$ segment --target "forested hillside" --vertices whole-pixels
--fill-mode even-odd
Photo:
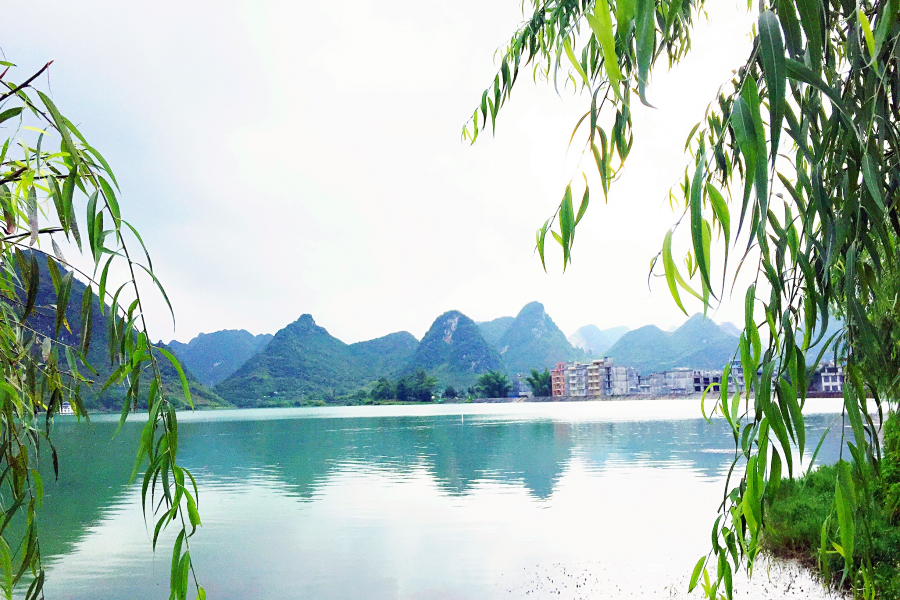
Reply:
[[[436,319],[422,340],[414,356],[406,368],[406,372],[412,372],[419,368],[437,377],[439,386],[451,385],[463,389],[474,384],[479,374],[503,367],[498,351],[486,341],[479,327],[470,318],[458,311],[449,311]]]
[[[214,386],[232,374],[245,362],[260,351],[273,338],[271,334],[254,335],[244,330],[223,330],[208,334],[201,333],[186,344],[173,340],[169,344],[180,360],[187,367],[207,386]]]
[[[738,345],[738,338],[709,319],[697,313],[673,332],[664,332],[655,326],[646,326],[626,333],[606,353],[614,358],[617,364],[635,368],[644,373],[656,372],[679,367],[702,369],[721,369],[732,357]]]
[[[110,312],[107,305],[102,312],[99,300],[93,295],[91,337],[87,359],[95,374],[85,365],[79,365],[79,372],[95,383],[82,385],[81,394],[87,410],[104,410],[119,411],[126,393],[121,387],[112,386],[100,393],[101,388],[113,371],[111,357],[116,350],[109,347],[108,319]],[[28,325],[40,336],[53,338],[76,348],[80,343],[81,305],[86,286],[75,277],[72,281],[70,299],[66,312],[67,327],[60,328],[59,338],[54,338],[56,311],[55,307],[56,299],[53,282],[44,257],[40,252],[34,252],[40,268],[39,284],[36,303],[37,310],[28,320]],[[186,368],[194,405],[199,408],[222,406],[228,403],[204,385]],[[177,373],[167,360],[160,355],[158,361],[163,376],[164,388],[169,394],[170,400],[178,406],[182,406],[180,381]],[[64,278],[69,272],[61,268],[59,277]],[[66,357],[59,357],[64,362]]]
[[[263,350],[248,360],[236,372],[216,386],[215,391],[238,406],[292,405],[308,400],[330,399],[353,391],[381,377],[394,375],[407,364],[418,344],[411,334],[404,332],[395,333],[378,339],[354,344],[347,344],[332,336],[322,327],[317,325],[310,314],[304,314],[296,321],[276,333]]]

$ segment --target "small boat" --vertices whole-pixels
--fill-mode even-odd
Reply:
[[[63,402],[58,412],[59,415],[74,415],[75,413],[70,403],[71,402]]]

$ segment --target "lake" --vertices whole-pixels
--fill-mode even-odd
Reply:
[[[710,531],[734,444],[722,418],[709,424],[699,417],[699,402],[667,400],[544,404],[534,403],[237,410],[179,414],[180,461],[199,478],[202,526],[192,541],[192,558],[210,599],[469,599],[686,597],[686,581],[696,560],[708,551]],[[40,515],[42,547],[48,567],[47,599],[167,598],[172,536],[168,536],[155,556],[140,507],[140,482],[127,486],[142,421],[136,416],[114,440],[117,417],[98,414],[89,424],[58,416],[54,431],[61,466],[59,482],[45,475],[45,503]],[[789,569],[771,579],[759,568],[750,584],[735,584],[748,597],[781,597],[786,587],[795,597],[826,597],[808,577]],[[806,410],[809,454],[839,411],[840,400],[809,399]],[[820,462],[836,461],[840,442],[839,420],[820,451]]]

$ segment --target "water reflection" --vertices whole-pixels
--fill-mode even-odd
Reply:
[[[707,523],[733,452],[734,442],[724,422],[689,418],[649,418],[642,406],[606,408],[546,409],[530,414],[514,407],[497,406],[467,414],[424,413],[420,406],[404,411],[394,407],[392,416],[369,416],[367,412],[270,411],[255,421],[245,414],[211,413],[184,419],[180,427],[182,462],[200,476],[204,525],[193,553],[222,598],[260,597],[363,598],[457,597],[462,598],[506,597],[496,586],[504,572],[533,565],[587,556],[608,561],[649,554],[651,562],[675,560],[665,540],[688,540],[702,550]],[[56,598],[90,597],[100,583],[144,597],[166,582],[165,560],[152,561],[139,507],[139,489],[127,486],[140,426],[131,423],[113,440],[116,423],[99,419],[89,425],[59,421],[55,432],[62,470],[59,482],[46,475],[46,501],[41,517],[45,555],[54,556],[50,584]],[[676,522],[657,523],[642,534],[640,520],[658,510],[661,493],[669,495],[680,516]],[[814,413],[807,418],[808,445],[814,447],[834,416]],[[835,460],[840,437],[834,430],[819,455],[826,462]],[[697,414],[693,403],[680,416]],[[520,587],[526,579],[512,581],[509,589]]]

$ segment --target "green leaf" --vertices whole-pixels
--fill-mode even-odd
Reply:
[[[89,145],[85,143],[85,149],[93,155],[98,161],[102,166],[104,170],[109,176],[116,188],[119,189],[119,187],[115,177],[110,167],[107,162],[104,158],[96,149]],[[67,121],[67,122],[71,129],[71,124]]]
[[[149,270],[153,271],[152,261],[148,251],[138,231],[129,223],[123,219],[122,222],[128,227],[139,242],[143,250],[148,264]]]
[[[39,288],[39,267],[37,259],[34,252],[31,252],[30,256],[27,281],[26,283],[27,287],[25,307],[21,319],[23,323],[33,311],[35,304]],[[22,262],[20,262],[20,270],[24,271],[22,268]],[[17,251],[17,255],[22,253]]]
[[[194,408],[188,382],[184,372],[178,360],[174,355],[164,348],[160,347],[153,347],[166,357],[178,373],[185,399],[192,409]]]
[[[737,235],[739,235],[745,216],[751,187],[756,175],[757,150],[759,145],[757,141],[755,128],[749,105],[743,97],[739,97],[735,100],[731,119],[731,123],[740,152],[744,155],[745,167],[745,189],[743,197],[743,202]]]
[[[760,14],[759,23],[760,49],[764,72],[769,95],[771,144],[771,158],[773,165],[778,152],[780,135],[782,128],[783,112],[782,107],[785,99],[786,79],[785,51],[778,20],[774,13],[770,10],[765,10]]]
[[[588,77],[574,54],[571,42],[571,38],[567,37],[564,41],[564,49],[567,56],[574,67],[581,77],[585,85],[589,85]]]
[[[777,450],[773,449],[771,459],[771,463],[768,490],[774,495],[777,491],[780,485],[782,476],[782,465],[781,458]]]
[[[589,189],[586,184],[585,191],[579,209],[578,213],[575,219],[574,226],[578,224],[587,210],[589,202]]]
[[[860,25],[863,31],[865,40],[870,54],[870,62],[874,62],[877,58],[875,41],[869,20],[863,11],[860,9],[857,11]]]
[[[688,314],[681,301],[676,282],[675,272],[678,270],[672,258],[671,249],[672,236],[673,232],[670,229],[666,234],[663,245],[662,254],[664,270],[670,293],[675,302],[685,315],[689,315]]]
[[[189,516],[189,521],[193,528],[191,534],[192,536],[197,527],[202,525],[198,510],[195,502],[193,498],[189,493],[186,496],[188,512]]]
[[[170,301],[161,283],[158,279],[153,272],[146,267],[138,263],[134,263],[139,267],[145,271],[151,278],[154,282],[162,295],[169,309],[170,314],[173,320],[173,325],[174,327],[175,320],[174,311]]]
[[[744,80],[744,85],[741,91],[741,97],[746,101],[753,124],[757,146],[756,157],[756,170],[754,181],[760,215],[767,215],[768,191],[768,173],[766,155],[765,131],[760,112],[761,102],[756,81],[753,77],[749,77]]]
[[[849,463],[841,459],[838,463],[838,479],[835,492],[835,507],[837,513],[841,544],[845,561],[845,567],[842,581],[852,570],[855,536],[854,518],[855,500],[854,487]]]
[[[636,55],[638,66],[638,91],[641,102],[647,106],[652,107],[646,99],[646,87],[648,83],[650,68],[656,41],[655,0],[637,0],[635,29],[636,47]]]
[[[541,229],[538,230],[536,236],[536,242],[543,269],[546,273],[545,252],[545,237],[551,220],[546,220]]]
[[[823,21],[821,0],[797,0],[797,6],[801,23],[806,34],[808,43],[808,47],[812,63],[815,68],[816,73],[820,73],[823,61],[823,47],[824,39],[822,21]]]
[[[866,186],[877,205],[882,212],[882,215],[870,215],[874,219],[881,219],[886,211],[881,191],[881,179],[879,176],[869,153],[863,154],[862,165],[863,176]]]
[[[795,58],[801,57],[803,53],[802,44],[802,35],[799,22],[793,0],[779,0],[777,8],[778,16],[781,23],[787,48],[791,56]]]
[[[705,556],[699,559],[696,564],[693,570],[690,580],[688,592],[691,593],[696,586],[698,582],[704,566],[706,560]]]
[[[56,263],[52,258],[48,256],[46,260],[52,284],[54,288],[54,292],[59,295],[60,286],[62,278],[58,267]]]
[[[177,536],[173,549],[172,559],[170,573],[170,590],[176,590],[180,579],[180,567],[182,556],[181,550],[185,537],[185,532],[183,529]]]
[[[99,182],[111,214],[114,219],[114,225],[118,231],[120,223],[121,217],[118,203],[114,193],[110,185],[102,176],[98,176]]]
[[[623,77],[618,64],[618,59],[615,49],[615,40],[612,27],[611,12],[607,0],[597,0],[594,10],[594,15],[586,14],[587,20],[599,42],[603,53],[604,64],[612,87],[618,97],[620,95],[619,84]]]
[[[75,165],[80,164],[80,157],[71,138],[69,129],[65,120],[61,115],[52,101],[45,94],[38,90],[37,92],[43,103],[49,112],[61,136],[65,150],[69,153],[71,159]]]
[[[56,210],[57,216],[63,229],[68,233],[67,220],[67,215],[65,209],[62,193],[59,187],[55,177],[51,176],[46,179],[54,202],[54,206]]]
[[[34,186],[29,189],[27,200],[27,218],[30,231],[30,236],[29,245],[34,245],[38,240],[39,231],[38,210],[36,192]]]
[[[691,231],[695,257],[703,282],[707,289],[711,289],[709,267],[707,260],[708,247],[704,246],[703,231],[702,204],[702,195],[704,172],[704,163],[701,157],[697,163],[691,189],[690,201]]]
[[[57,297],[57,304],[55,329],[57,338],[59,336],[59,332],[66,320],[66,313],[68,306],[74,274],[70,271],[63,277],[61,281],[59,293]]]
[[[847,109],[839,94],[824,82],[819,75],[814,72],[801,62],[789,58],[786,62],[786,71],[789,78],[812,86],[825,94],[834,105],[838,108],[843,119],[849,129],[853,132],[858,143],[861,145],[861,138],[854,122],[851,114]]]
[[[706,190],[715,215],[721,224],[725,239],[725,262],[727,263],[728,252],[730,244],[730,215],[727,204],[719,191],[711,183],[707,183]]]
[[[81,308],[81,316],[80,345],[84,356],[88,352],[91,339],[92,327],[93,305],[93,293],[91,285],[87,285],[83,293]]]
[[[617,36],[620,40],[624,42],[632,28],[636,13],[636,0],[619,0],[616,4]]]
[[[564,255],[564,271],[570,260],[570,249],[575,227],[574,214],[571,189],[571,184],[566,189],[559,211],[559,219],[561,239]]]
[[[20,114],[25,107],[17,106],[0,112],[0,123],[1,123]]]
[[[747,520],[751,533],[754,537],[759,526],[761,517],[760,498],[760,491],[757,486],[757,465],[758,457],[755,455],[750,457],[746,469],[746,488],[743,499],[743,513]]]

